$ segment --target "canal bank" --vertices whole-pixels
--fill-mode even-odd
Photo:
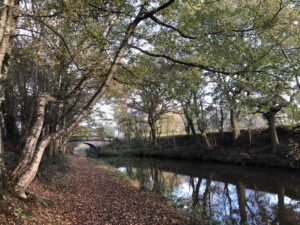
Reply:
[[[287,168],[296,170],[300,170],[300,131],[296,129],[278,128],[278,133],[281,143],[276,154],[272,153],[268,129],[252,131],[250,140],[248,131],[242,131],[239,140],[233,144],[232,140],[232,136],[231,132],[217,133],[209,133],[208,136],[214,144],[213,149],[208,149],[200,136],[196,138],[188,135],[183,135],[160,137],[156,148],[146,140],[127,140],[115,139],[108,145],[97,150],[96,155],[101,156],[135,156],[148,157],[162,159],[173,159],[196,160],[203,162],[213,162],[233,164],[244,165],[251,165],[269,167]]]

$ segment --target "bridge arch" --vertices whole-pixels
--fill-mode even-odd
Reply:
[[[69,139],[69,140],[67,148],[69,153],[71,154],[82,155],[87,155],[88,153],[89,152],[94,153],[102,147],[109,144],[112,140],[114,138],[110,137],[106,137],[90,136],[91,137],[85,136],[74,136]]]
[[[84,142],[84,144],[88,145],[91,149],[92,150],[97,150],[98,148],[94,145],[88,142]]]

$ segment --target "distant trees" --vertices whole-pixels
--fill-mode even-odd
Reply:
[[[209,79],[204,75],[202,71],[196,68],[191,68],[179,66],[180,67],[176,67],[176,71],[173,76],[170,80],[169,86],[170,90],[169,91],[174,101],[179,103],[181,107],[182,112],[186,120],[187,127],[187,131],[191,130],[194,138],[197,140],[198,139],[194,123],[195,122],[200,133],[205,142],[206,146],[210,149],[213,147],[207,135],[207,130],[209,121],[208,118],[211,103],[208,102],[207,98],[209,95]]]
[[[173,107],[173,104],[169,95],[168,94],[168,88],[167,83],[161,82],[164,77],[168,78],[167,77],[168,70],[170,69],[170,65],[163,63],[148,61],[142,61],[142,63],[137,65],[137,67],[135,71],[136,77],[127,90],[127,97],[128,95],[127,103],[128,107],[142,113],[146,116],[146,120],[149,125],[150,129],[150,135],[152,144],[157,148],[158,130],[157,125],[159,119],[165,114],[171,111]]]

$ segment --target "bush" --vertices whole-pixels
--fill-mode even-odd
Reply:
[[[57,173],[65,173],[67,172],[71,169],[71,165],[70,160],[66,154],[58,154],[60,155],[54,157],[47,154],[44,154],[44,155],[41,162],[39,170],[38,177],[41,181],[47,182],[51,182]]]

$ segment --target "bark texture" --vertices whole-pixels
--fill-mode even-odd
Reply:
[[[273,112],[267,112],[269,113],[265,113],[264,116],[267,120],[268,121],[268,125],[270,130],[270,136],[272,149],[272,153],[275,154],[277,151],[280,143],[279,142],[279,141],[276,128],[275,117],[275,113]]]
[[[237,141],[240,135],[240,130],[238,117],[238,113],[234,110],[230,110],[230,119],[233,136],[233,139],[234,143]]]
[[[17,195],[25,200],[27,197],[25,192],[32,181],[35,177],[37,172],[44,152],[47,146],[50,142],[51,140],[51,136],[49,135],[40,142],[37,147],[33,158],[30,164],[26,170],[18,179],[15,185],[14,186],[14,190]]]
[[[150,127],[151,135],[150,135],[151,137],[151,141],[155,148],[156,148],[158,144],[157,141],[157,130],[156,121],[152,115],[149,115],[148,122]]]
[[[4,95],[3,90],[3,83],[7,78],[7,72],[8,72],[12,42],[12,37],[15,33],[17,21],[17,17],[19,12],[19,0],[4,0],[1,5],[0,26],[0,105],[2,105]],[[2,135],[2,131],[0,131],[0,186],[1,184],[4,171],[4,167],[3,154],[4,153]],[[0,129],[4,128],[3,127],[3,115],[1,110],[0,115],[1,113],[0,120]]]
[[[35,121],[33,124],[33,126],[29,135],[26,139],[25,145],[23,149],[21,159],[18,165],[15,169],[12,174],[12,181],[14,182],[27,168],[33,157],[36,146],[41,134],[44,122],[45,114],[45,108],[47,103],[52,101],[52,102],[57,100],[47,94],[40,94],[38,97],[35,117]]]

